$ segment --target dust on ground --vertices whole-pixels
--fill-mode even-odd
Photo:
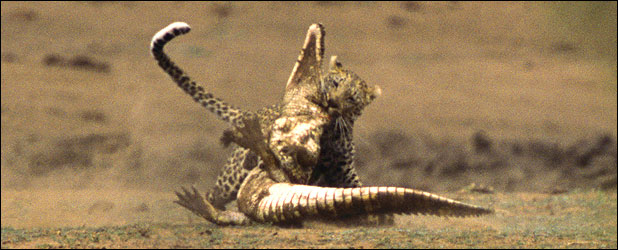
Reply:
[[[200,223],[199,219],[173,204],[173,190],[192,184],[202,191],[211,187],[230,150],[219,145],[219,136],[226,126],[180,91],[158,67],[147,50],[152,35],[173,21],[184,21],[193,26],[192,32],[165,47],[171,56],[198,81],[232,104],[252,110],[277,102],[310,23],[321,22],[326,28],[326,54],[335,55],[369,83],[380,85],[384,94],[368,107],[355,126],[359,173],[365,185],[397,185],[450,195],[476,204],[492,206],[491,197],[529,192],[535,195],[562,195],[578,190],[604,190],[615,198],[616,182],[616,3],[477,3],[459,2],[437,3],[413,2],[381,3],[256,3],[2,2],[1,85],[2,214],[3,242],[6,228],[35,228],[120,226],[138,223]],[[456,194],[461,189],[490,193],[472,196]]]

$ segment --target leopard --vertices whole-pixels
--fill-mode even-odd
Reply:
[[[215,97],[194,81],[163,52],[163,46],[175,37],[190,32],[188,24],[179,22],[171,24],[157,33],[153,38],[151,44],[151,52],[163,70],[168,73],[177,84],[196,101],[218,116],[222,120],[231,124],[233,128],[224,132],[221,142],[228,146],[232,143],[233,150],[214,186],[205,195],[207,208],[191,209],[187,190],[183,188],[185,195],[177,193],[180,199],[177,203],[212,221],[212,211],[226,211],[226,205],[237,198],[239,188],[251,170],[255,168],[267,168],[270,164],[279,167],[280,176],[272,179],[294,183],[330,187],[358,187],[362,186],[354,165],[355,147],[353,141],[353,129],[354,123],[368,105],[382,93],[378,85],[370,86],[361,78],[353,72],[344,68],[335,55],[331,58],[328,72],[322,77],[321,67],[324,50],[324,29],[322,24],[313,24],[308,31],[305,43],[286,85],[286,90],[282,102],[260,109],[254,113],[236,108]],[[238,138],[234,138],[234,134],[239,135],[238,130],[248,127],[252,120],[257,120],[258,130],[263,132],[262,136],[267,139],[265,145],[271,144],[271,149],[275,154],[260,153],[242,145]],[[276,133],[284,130],[291,117],[300,117],[301,124],[313,124],[307,127],[310,131],[307,138],[297,137],[297,133]],[[270,155],[275,155],[278,161],[269,164],[263,160]],[[289,151],[290,143],[278,143],[297,139],[295,149]],[[319,111],[306,113],[307,106]],[[312,143],[314,150],[304,151]],[[309,114],[325,114],[314,118]],[[209,216],[203,216],[206,210],[211,211]],[[300,120],[293,120],[292,124],[297,124]]]

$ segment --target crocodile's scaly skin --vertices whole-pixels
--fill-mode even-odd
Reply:
[[[395,187],[373,187],[333,188],[274,182],[262,169],[254,169],[242,185],[238,196],[239,210],[251,219],[260,222],[270,222],[284,224],[296,224],[308,219],[334,219],[371,214],[390,214],[394,213],[411,214],[423,214],[443,216],[473,216],[493,213],[493,210],[457,201],[426,192],[407,188]]]

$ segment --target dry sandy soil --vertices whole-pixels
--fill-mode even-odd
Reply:
[[[461,2],[333,3],[167,3],[79,2],[1,2],[1,91],[2,247],[441,247],[616,247],[616,136],[617,126],[616,3],[485,3]],[[394,185],[423,189],[496,209],[497,215],[481,218],[449,219],[418,216],[398,216],[396,227],[352,229],[308,224],[306,229],[281,229],[274,227],[218,228],[173,205],[173,191],[182,185],[194,185],[203,191],[211,187],[230,150],[219,145],[219,136],[227,126],[187,97],[157,66],[147,50],[152,35],[173,21],[186,21],[194,30],[166,47],[170,55],[198,81],[229,102],[252,111],[278,101],[310,23],[321,22],[326,28],[326,54],[339,56],[341,61],[371,84],[380,85],[384,94],[368,107],[354,129],[360,175],[366,185]]]

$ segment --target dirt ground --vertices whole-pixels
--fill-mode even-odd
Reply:
[[[356,3],[344,2],[273,3],[1,2],[1,133],[2,247],[433,247],[616,247],[617,125],[616,3],[504,3],[436,2]],[[173,190],[192,184],[202,191],[212,186],[230,151],[219,144],[219,136],[227,126],[190,99],[157,66],[148,51],[151,36],[174,20],[188,22],[193,32],[172,42],[166,50],[190,74],[218,96],[239,107],[254,110],[278,101],[310,23],[322,22],[326,29],[326,55],[338,55],[340,61],[370,83],[379,85],[384,93],[365,110],[354,131],[358,151],[357,168],[365,185],[392,185],[416,188],[496,209],[496,215],[478,218],[440,218],[429,216],[397,216],[397,226],[384,228],[343,228],[310,224],[304,229],[281,229],[271,226],[217,228],[173,204]]]

